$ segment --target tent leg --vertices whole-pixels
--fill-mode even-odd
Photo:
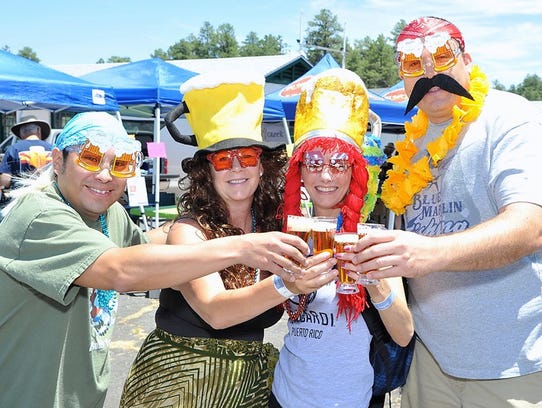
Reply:
[[[283,116],[282,121],[284,127],[286,139],[286,143],[287,145],[291,143],[292,143],[291,136],[289,130],[288,123],[285,117],[284,118]]]
[[[143,223],[144,231],[148,231],[149,229],[148,222],[147,224],[147,219],[144,206],[140,205],[139,207],[141,214],[141,219]]]
[[[161,164],[160,157],[155,157],[155,160],[153,172],[154,187],[155,199],[155,212],[154,227],[158,229],[159,223],[160,182]],[[159,144],[160,140],[160,104],[156,103],[154,114],[155,115],[154,124],[154,142]]]

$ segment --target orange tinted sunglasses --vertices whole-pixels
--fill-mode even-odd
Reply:
[[[245,147],[234,149],[222,150],[214,153],[210,153],[206,156],[207,160],[211,163],[216,171],[230,170],[233,166],[233,161],[235,157],[238,159],[240,165],[244,168],[257,166],[262,152],[261,148],[254,146]]]

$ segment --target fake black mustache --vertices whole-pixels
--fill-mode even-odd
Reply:
[[[438,74],[431,78],[422,77],[416,83],[409,98],[407,106],[405,110],[405,115],[416,106],[432,87],[436,86],[451,93],[474,100],[471,94],[458,82],[453,78],[445,74]]]

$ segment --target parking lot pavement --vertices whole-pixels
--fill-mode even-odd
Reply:
[[[110,348],[111,358],[111,377],[110,384],[105,403],[103,408],[118,408],[123,385],[133,361],[143,341],[149,332],[155,327],[154,320],[154,314],[158,305],[158,299],[151,299],[141,296],[120,295],[119,298],[117,321]]]
[[[154,316],[159,300],[140,296],[120,295],[119,300],[119,305],[116,325],[111,344],[111,380],[105,403],[103,408],[118,408],[123,385],[133,361],[144,339],[155,327]],[[278,349],[282,347],[284,334],[286,333],[286,316],[278,323],[265,332],[264,341],[273,343]],[[396,390],[392,395],[392,408],[399,408],[400,404],[399,394]],[[389,406],[386,399],[385,407]]]

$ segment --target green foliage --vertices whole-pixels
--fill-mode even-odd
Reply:
[[[196,44],[200,41],[192,34],[185,39],[182,39],[168,48],[167,54],[165,59],[175,60],[178,59],[191,59],[198,58],[195,50]],[[156,50],[155,53],[156,55],[158,50]]]
[[[168,55],[167,52],[166,52],[161,49],[156,49],[151,55],[150,53],[150,58],[158,58],[163,60],[167,60],[168,59]]]
[[[284,44],[281,36],[274,36],[269,34],[260,39],[256,33],[252,31],[246,37],[239,49],[239,55],[245,57],[250,56],[278,55],[282,54],[284,49],[286,48]]]
[[[112,56],[108,58],[107,62],[110,63],[122,63],[131,62],[131,58],[129,57],[122,57],[116,56]]]
[[[396,40],[398,36],[406,25],[407,25],[407,22],[403,19],[402,19],[394,25],[394,27],[391,32],[391,36],[386,39],[392,44],[395,44]]]
[[[40,59],[38,58],[36,53],[29,47],[25,47],[20,50],[19,49],[18,55],[22,57],[26,58],[35,62],[40,62]]]
[[[368,37],[362,40],[355,41],[354,47],[347,55],[347,68],[357,73],[364,81],[368,88],[385,88],[390,86],[399,81],[398,71],[394,62],[394,47],[387,43],[383,34],[380,34],[376,40],[372,40]]]
[[[542,79],[538,75],[534,74],[532,75],[527,75],[523,81],[523,82],[516,86],[512,85],[510,89],[509,88],[510,92],[513,92],[523,96],[527,99],[533,101],[538,101],[542,100]]]
[[[307,49],[307,57],[312,64],[316,63],[321,59],[324,54],[330,50],[334,50],[335,58],[340,60],[344,39],[342,34],[344,31],[343,27],[339,24],[337,16],[332,14],[330,10],[326,9],[322,9],[314,18],[314,20],[308,22],[308,28],[302,45]],[[330,49],[325,51],[325,48]]]
[[[494,80],[492,84],[492,88],[499,90],[505,91],[506,89],[506,87],[501,83],[497,80]]]
[[[256,32],[252,31],[251,30],[245,38],[240,49],[240,55],[244,57],[249,56],[253,56],[264,55],[260,53],[260,47],[259,49],[260,43],[259,45],[260,40]]]
[[[239,56],[239,46],[235,36],[235,32],[234,27],[230,24],[221,24],[218,28],[216,34],[215,40],[216,44],[214,48],[215,52],[215,57],[220,58],[231,57],[235,57]]]

